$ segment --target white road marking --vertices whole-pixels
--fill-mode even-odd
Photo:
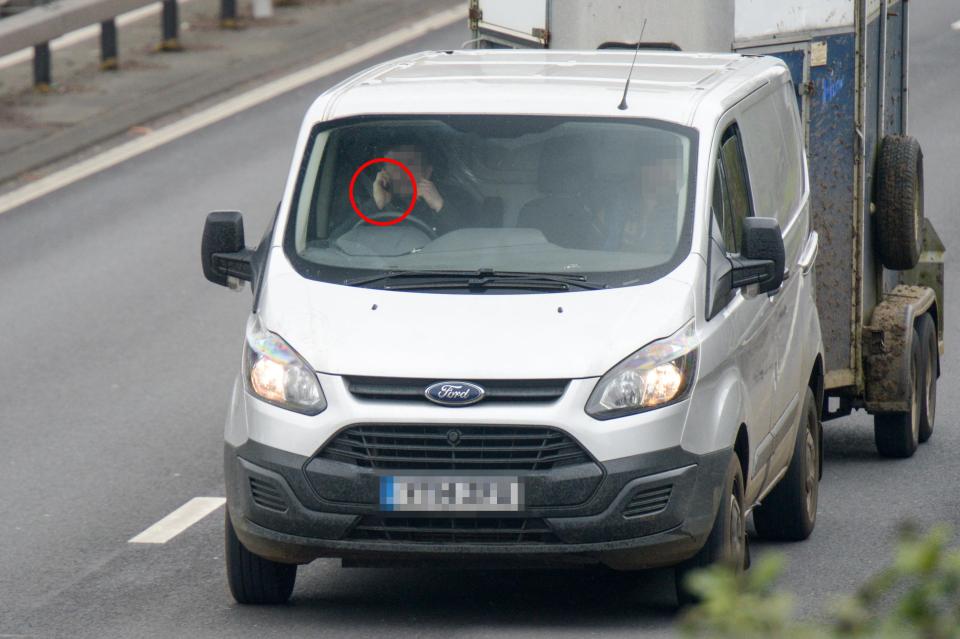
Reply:
[[[98,24],[88,26],[68,33],[51,41],[50,46],[53,51],[99,36],[100,28]],[[119,28],[160,13],[162,7],[161,3],[154,3],[119,15],[116,19],[116,24]],[[33,48],[28,48],[0,57],[0,70],[14,65],[32,60],[33,56]],[[179,0],[180,5],[185,4],[191,0]]]
[[[960,20],[958,20],[951,25],[951,28],[956,31],[960,31]]]
[[[466,7],[459,6],[442,11],[343,53],[260,86],[159,129],[150,132],[0,196],[0,215],[59,189],[212,124],[329,75],[336,73],[433,31],[465,19]]]
[[[222,506],[226,500],[221,497],[196,497],[191,500],[139,534],[129,540],[129,543],[158,544],[163,544],[182,532]]]

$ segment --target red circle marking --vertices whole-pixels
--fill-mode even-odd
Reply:
[[[356,214],[369,224],[380,226],[389,226],[394,225],[402,221],[413,211],[418,197],[418,193],[416,181],[412,172],[408,167],[398,160],[387,158],[376,158],[366,162],[359,167],[354,174],[350,182],[349,191],[349,200]],[[387,221],[380,221],[372,219],[364,214],[360,209],[356,202],[354,190],[358,178],[361,172],[370,166],[378,163],[388,163],[399,167],[407,176],[411,182],[413,191],[410,203],[405,212],[399,217],[393,220]]]

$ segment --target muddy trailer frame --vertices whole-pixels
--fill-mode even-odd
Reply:
[[[909,0],[671,0],[622,0],[616,3],[593,0],[470,0],[469,21],[477,48],[518,47],[593,49],[609,46],[635,46],[642,31],[642,47],[769,55],[781,58],[792,73],[804,128],[808,160],[813,225],[820,239],[816,292],[826,354],[823,401],[823,419],[841,417],[860,407],[878,416],[878,423],[892,415],[913,409],[917,386],[911,358],[916,325],[929,314],[936,327],[936,375],[944,346],[943,275],[944,246],[930,221],[922,216],[922,154],[919,160],[919,209],[914,236],[923,238],[909,267],[890,263],[891,226],[879,219],[890,190],[885,145],[897,146],[907,135],[908,109]]]

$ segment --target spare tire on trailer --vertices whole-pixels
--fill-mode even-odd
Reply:
[[[878,252],[882,265],[889,270],[910,270],[917,265],[923,245],[923,157],[919,141],[909,136],[898,136],[891,135],[883,138],[877,162],[876,204],[874,233]]]

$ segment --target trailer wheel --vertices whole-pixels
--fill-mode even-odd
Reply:
[[[225,554],[229,589],[235,600],[241,604],[252,604],[256,605],[285,603],[292,594],[296,578],[297,566],[279,563],[258,556],[244,547],[237,536],[228,513],[225,522]]]
[[[809,537],[815,526],[818,501],[820,450],[820,422],[816,400],[811,389],[807,388],[803,406],[802,419],[787,473],[761,504],[752,510],[755,529],[760,538],[769,540],[792,541],[801,541]]]
[[[917,321],[917,330],[920,340],[922,351],[923,377],[919,434],[919,442],[926,442],[933,435],[936,408],[937,380],[939,373],[939,347],[936,326],[930,314],[925,314]]]
[[[924,215],[923,180],[923,160],[922,151],[918,141],[910,136],[887,136],[883,139],[877,162],[877,183],[875,223],[875,240],[882,265],[891,270],[909,270],[917,266],[923,243],[923,219]]]
[[[875,442],[879,453],[884,457],[899,458],[907,458],[913,455],[918,446],[922,406],[923,384],[923,370],[921,338],[914,327],[910,358],[910,376],[911,395],[909,399],[910,408],[907,412],[895,413],[883,413],[874,415]]]

